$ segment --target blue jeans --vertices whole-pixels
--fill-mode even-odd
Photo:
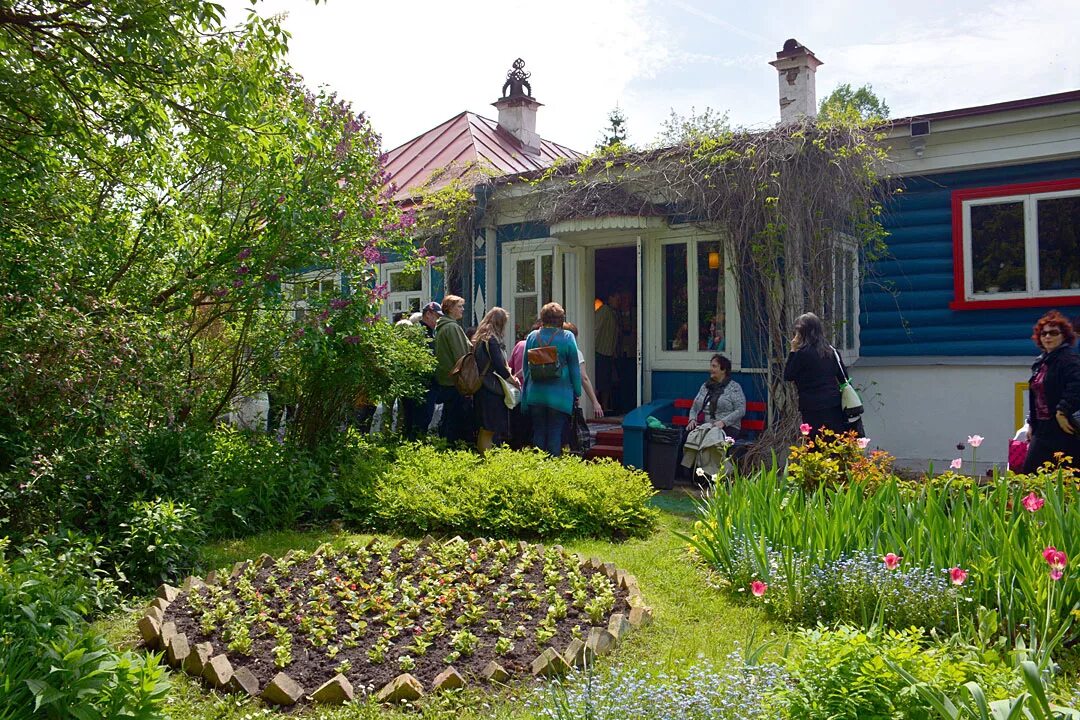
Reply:
[[[531,406],[530,411],[533,427],[533,445],[539,449],[543,450],[554,457],[559,457],[562,453],[562,439],[563,429],[569,418],[569,415],[545,406]]]

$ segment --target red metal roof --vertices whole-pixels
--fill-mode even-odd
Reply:
[[[389,177],[388,181],[396,185],[397,191],[393,199],[400,202],[416,196],[420,188],[436,189],[465,174],[474,163],[485,165],[498,175],[508,175],[543,169],[550,166],[558,159],[578,159],[582,154],[556,143],[542,139],[538,155],[528,152],[518,140],[495,121],[467,111],[461,113],[410,141],[388,152],[384,168]],[[447,171],[432,183],[432,175],[439,170]]]

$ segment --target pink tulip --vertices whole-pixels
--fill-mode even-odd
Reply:
[[[967,442],[970,446],[974,448],[978,448],[982,443],[984,439],[982,436],[976,435],[972,435],[967,437]]]
[[[1065,552],[1057,549],[1053,546],[1049,546],[1044,550],[1043,555],[1044,558],[1053,571],[1061,571],[1067,566],[1067,556]]]
[[[803,436],[808,436],[812,430],[812,426],[807,423],[802,423],[800,426],[800,431]]]
[[[856,440],[857,444],[860,449],[866,449],[871,441],[870,438],[861,437]]]
[[[962,466],[962,458],[957,458],[952,460],[950,464],[950,468],[955,470],[956,469],[960,469]]]
[[[1022,506],[1028,511],[1033,513],[1039,510],[1044,505],[1045,500],[1033,492],[1031,492],[1022,499]]]
[[[750,588],[752,593],[756,597],[761,597],[767,592],[768,585],[762,581],[758,580],[754,580],[751,584]]]
[[[966,580],[968,576],[968,572],[958,567],[952,567],[949,572],[950,580],[953,584],[958,586],[963,584]]]
[[[1063,576],[1063,572],[1060,570],[1052,570],[1049,574],[1051,579],[1054,581],[1059,581]]]
[[[903,558],[893,553],[889,553],[884,556],[884,564],[888,570],[895,570],[900,564]]]

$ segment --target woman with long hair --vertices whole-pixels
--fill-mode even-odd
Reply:
[[[846,377],[847,370],[831,345],[827,342],[822,321],[814,313],[805,313],[796,319],[790,351],[784,371],[784,379],[796,383],[799,408],[804,423],[811,425],[810,438],[815,439],[823,427],[839,434],[855,428],[850,427],[841,404],[840,385]]]
[[[477,449],[482,456],[494,443],[496,437],[505,438],[509,433],[509,410],[506,406],[504,389],[500,377],[519,387],[518,381],[513,376],[508,366],[502,340],[509,314],[502,307],[494,307],[486,313],[477,327],[472,340],[477,366],[482,374],[482,386],[474,396],[474,406],[479,427],[476,444]]]
[[[1026,474],[1036,472],[1044,462],[1053,462],[1055,452],[1072,458],[1068,466],[1077,467],[1080,462],[1080,442],[1075,429],[1070,422],[1070,416],[1080,409],[1080,359],[1071,347],[1076,336],[1072,324],[1058,311],[1052,310],[1039,319],[1033,329],[1032,339],[1041,352],[1033,365],[1029,386],[1029,408],[1026,428],[1028,432],[1029,446],[1023,469]]]

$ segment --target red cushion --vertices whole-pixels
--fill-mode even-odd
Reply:
[[[674,402],[674,407],[677,409],[690,409],[693,404],[693,399],[676,399]]]
[[[673,426],[684,427],[688,424],[689,420],[688,416],[673,416],[671,423]]]

